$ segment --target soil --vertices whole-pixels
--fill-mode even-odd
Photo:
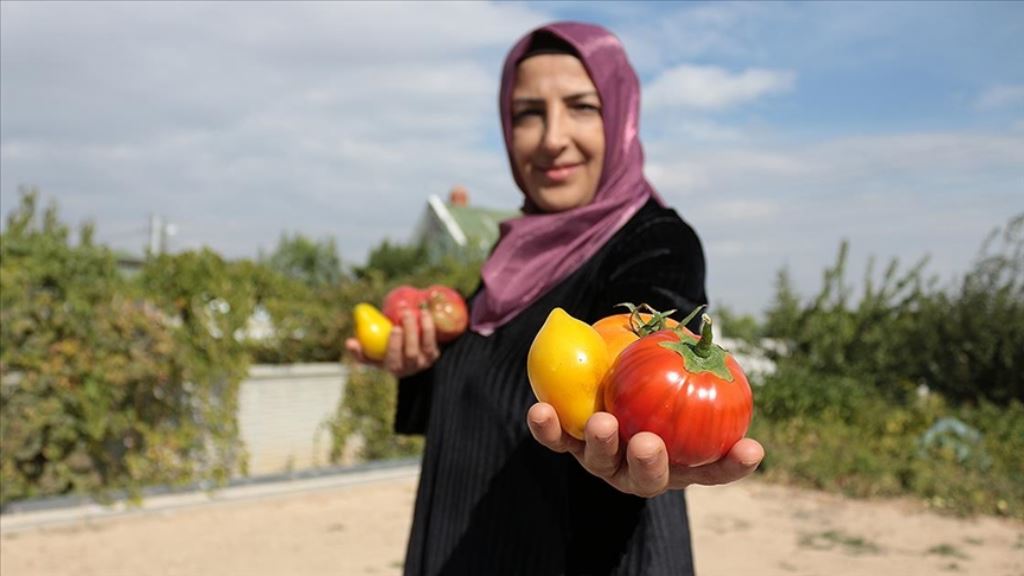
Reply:
[[[415,493],[415,474],[399,478],[242,500],[83,520],[68,524],[5,532],[0,539],[0,572],[5,576],[166,576],[400,575]],[[693,487],[688,492],[697,573],[703,576],[757,575],[762,576],[943,575],[1024,576],[1024,523],[988,517],[969,519],[945,517],[905,500],[861,501],[749,479],[726,487]]]

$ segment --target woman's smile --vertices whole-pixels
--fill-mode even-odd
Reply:
[[[574,163],[569,164],[558,165],[543,169],[542,172],[546,180],[552,184],[565,183],[577,173],[584,163]]]

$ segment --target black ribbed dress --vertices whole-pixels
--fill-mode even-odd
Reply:
[[[404,567],[405,575],[520,575],[539,576],[569,574],[692,575],[691,547],[684,493],[676,491],[648,500],[620,493],[584,470],[570,454],[555,454],[534,441],[526,425],[526,411],[536,402],[526,376],[526,358],[531,342],[552,308],[560,306],[573,316],[588,322],[623,310],[614,306],[621,302],[648,303],[660,310],[675,309],[679,318],[706,301],[704,256],[697,235],[674,211],[650,201],[587,262],[517,317],[486,338],[469,331],[445,349],[432,370],[400,381],[395,430],[408,434],[427,434],[412,529]]]

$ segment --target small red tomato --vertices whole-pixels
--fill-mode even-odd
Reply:
[[[430,312],[435,325],[437,341],[444,344],[453,340],[464,332],[468,324],[468,311],[465,301],[458,292],[451,288],[441,285],[432,285],[423,291],[427,308]]]
[[[400,285],[391,290],[385,297],[382,307],[382,311],[394,325],[401,326],[403,313],[407,310],[413,314],[413,318],[418,321],[419,311],[425,304],[426,300],[425,295],[421,290],[409,285]]]
[[[711,343],[710,317],[703,315],[704,324],[700,338],[681,326],[675,330],[664,330],[641,338],[622,351],[607,374],[605,381],[605,409],[618,419],[621,439],[627,442],[638,432],[645,431],[657,434],[664,440],[672,465],[697,466],[713,462],[724,456],[746,433],[752,417],[752,393],[746,377],[734,358],[719,346]]]

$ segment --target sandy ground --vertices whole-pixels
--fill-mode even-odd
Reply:
[[[148,576],[400,575],[415,490],[415,471],[402,476],[361,483],[102,518],[80,519],[70,523],[11,530],[11,523],[0,538],[0,573],[4,576]],[[938,516],[906,501],[866,502],[748,480],[731,486],[711,488],[699,487],[689,490],[697,571],[702,576],[898,575],[907,576],[962,574],[993,576],[1024,576],[1024,523],[988,518],[964,520]]]

